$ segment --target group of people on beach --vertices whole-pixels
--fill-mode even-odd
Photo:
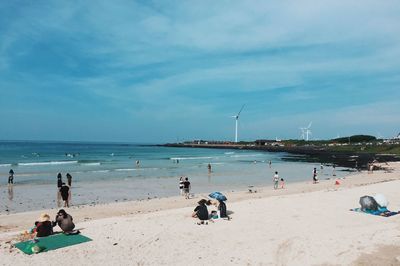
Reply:
[[[198,218],[200,220],[197,224],[208,224],[208,221],[214,222],[215,219],[221,218],[229,220],[231,219],[227,214],[227,208],[225,202],[221,200],[211,200],[201,199],[198,203],[192,214],[193,219],[194,218]],[[218,209],[217,210],[213,210],[209,213],[207,206],[214,206]]]
[[[75,224],[73,223],[73,219],[71,215],[67,213],[64,209],[60,209],[57,213],[54,221],[52,221],[49,214],[45,213],[41,214],[39,218],[35,223],[35,225],[30,231],[31,234],[35,234],[36,237],[44,237],[49,236],[53,234],[53,227],[58,225],[64,233],[68,234],[79,233],[79,231],[74,232]]]
[[[64,207],[69,207],[70,200],[71,196],[72,176],[68,173],[66,174],[67,180],[68,185],[62,181],[62,174],[60,173],[58,173],[57,178],[57,186],[58,190],[57,195],[58,202],[59,202],[61,198],[64,203]]]
[[[179,182],[180,195],[185,196],[185,199],[189,199],[190,197],[191,184],[188,179],[188,177],[182,177],[181,175]]]

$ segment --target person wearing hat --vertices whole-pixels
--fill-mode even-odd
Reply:
[[[199,218],[202,222],[209,219],[209,215],[208,210],[206,205],[207,201],[208,200],[202,199],[198,202],[198,206],[194,209],[194,211],[192,215],[193,218]]]
[[[51,221],[50,216],[46,213],[42,213],[37,222],[35,222],[36,228],[36,236],[39,237],[45,237],[53,234],[53,227],[55,224]]]

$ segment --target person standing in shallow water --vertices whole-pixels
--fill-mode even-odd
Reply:
[[[13,184],[14,174],[14,173],[13,169],[10,169],[9,173],[8,184]]]
[[[72,181],[72,176],[68,173],[66,174],[68,186],[71,187]]]

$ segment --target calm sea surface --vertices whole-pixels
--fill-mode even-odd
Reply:
[[[320,170],[320,165],[316,164],[300,162],[289,162],[282,160],[287,154],[243,150],[157,147],[128,144],[94,143],[19,142],[18,142],[0,142],[0,213],[14,212],[55,207],[55,197],[57,189],[57,173],[61,172],[66,182],[65,174],[70,173],[73,177],[72,185],[73,201],[74,205],[170,196],[179,194],[178,185],[179,176],[188,176],[192,184],[194,193],[243,189],[250,185],[259,186],[271,185],[272,176],[274,171],[278,171],[281,177],[285,178],[287,183],[311,179],[313,166]],[[14,180],[15,184],[11,191],[7,184],[9,169],[14,169],[15,175]],[[330,177],[332,171],[331,167],[324,167],[323,173],[320,173],[320,178]],[[347,174],[337,167],[338,177]],[[212,174],[208,173],[207,166],[210,162],[212,169]],[[268,161],[272,161],[272,168],[269,167]]]

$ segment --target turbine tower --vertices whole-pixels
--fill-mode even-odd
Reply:
[[[244,103],[237,115],[231,117],[235,118],[235,143],[239,142],[238,141],[238,121],[240,114],[242,111],[245,105]]]
[[[310,122],[308,126],[308,127],[305,128],[306,141],[309,141],[309,135],[312,135],[312,133],[310,129],[312,124],[312,122]]]
[[[312,132],[310,128],[311,128],[312,123],[311,121],[307,127],[302,127],[300,128],[301,132],[301,138],[304,140],[309,141],[309,135],[312,135]]]

